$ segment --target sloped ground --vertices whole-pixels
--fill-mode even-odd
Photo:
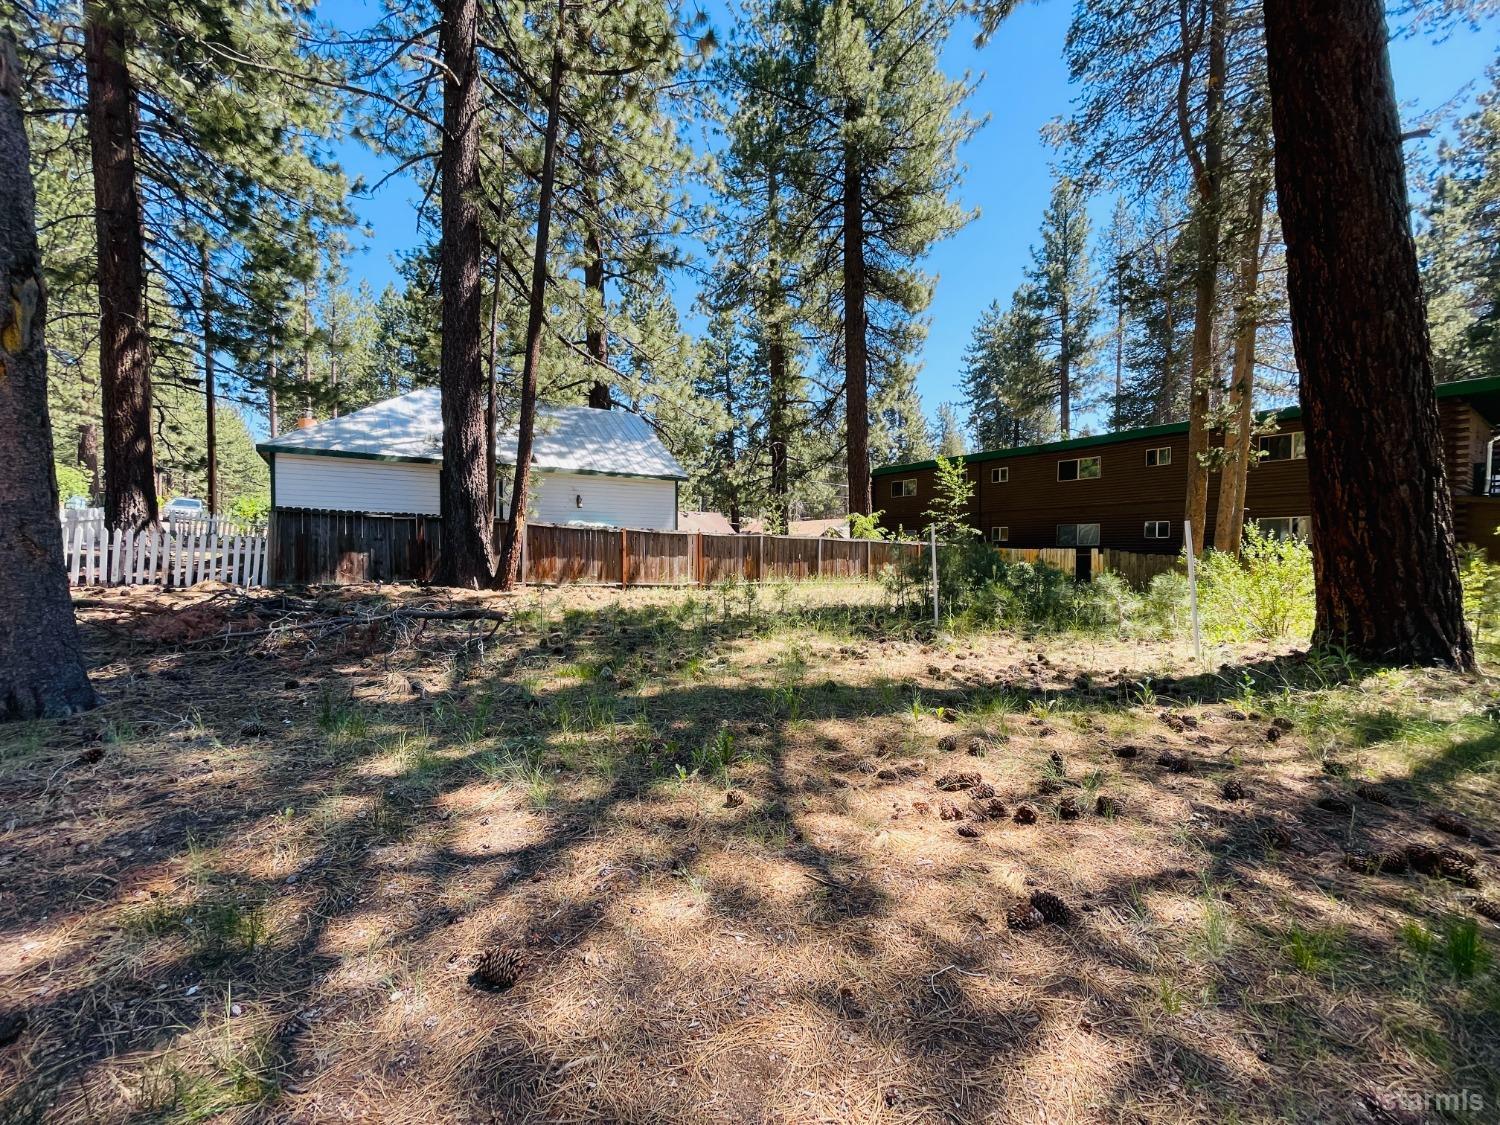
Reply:
[[[1497,681],[1418,671],[1369,673],[1332,654],[1218,652],[1214,673],[1196,675],[1180,646],[1083,638],[929,637],[895,626],[872,586],[699,593],[576,590],[505,598],[367,589],[324,594],[93,592],[78,603],[107,707],[71,722],[0,728],[0,1121],[1201,1121],[1492,1121],[1500,1099],[1500,985],[1491,958],[1500,930],[1481,913],[1500,880]]]

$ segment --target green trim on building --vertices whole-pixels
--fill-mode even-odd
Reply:
[[[963,455],[961,460],[967,465],[1038,454],[1058,453],[1138,440],[1181,435],[1188,433],[1188,423],[1180,422],[1014,448],[982,451]],[[1500,376],[1437,384],[1436,395],[1437,399],[1466,398],[1493,423],[1500,418]],[[873,477],[936,469],[935,460],[883,466],[873,470]],[[1301,419],[1301,408],[1296,405],[1257,413],[1257,420],[1262,423],[1273,417],[1287,421]]]

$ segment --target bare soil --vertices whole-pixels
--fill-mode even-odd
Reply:
[[[1371,671],[1328,653],[1221,649],[1203,671],[1179,645],[1086,637],[932,636],[887,614],[878,587],[816,584],[791,590],[525,592],[511,597],[392,588],[286,592],[88,590],[77,603],[104,708],[69,721],[0,728],[0,1121],[239,1121],[1493,1121],[1500,1102],[1500,995],[1485,897],[1500,898],[1500,682],[1425,670]]]

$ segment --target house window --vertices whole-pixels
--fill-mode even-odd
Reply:
[[[917,480],[914,478],[892,481],[891,496],[895,498],[912,497],[917,496]]]
[[[1257,529],[1263,537],[1271,539],[1305,539],[1309,532],[1309,518],[1305,516],[1276,517],[1258,518],[1255,522]]]
[[[1057,525],[1057,546],[1062,547],[1094,547],[1100,544],[1100,525],[1096,523]]]
[[[1170,521],[1146,521],[1144,525],[1144,538],[1150,539],[1164,540],[1170,538]]]
[[[1301,459],[1305,459],[1305,436],[1302,431],[1292,433],[1261,436],[1256,440],[1260,459],[1266,461],[1279,461]]]
[[[1146,467],[1158,467],[1170,465],[1172,460],[1172,451],[1171,446],[1150,448],[1146,450]]]
[[[1100,479],[1102,472],[1102,458],[1096,456],[1059,461],[1057,480],[1064,481]]]
[[[991,483],[1006,483],[1009,479],[1009,466],[992,468],[990,472],[990,479]]]
[[[1008,542],[1009,536],[1009,530],[1008,526],[993,526],[991,529],[991,541],[997,543]]]

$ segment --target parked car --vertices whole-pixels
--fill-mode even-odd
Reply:
[[[169,521],[176,520],[190,520],[202,518],[208,513],[204,502],[200,499],[188,497],[179,497],[173,499],[166,504],[163,510],[163,514]]]
[[[87,511],[90,507],[89,498],[84,496],[75,494],[68,497],[63,506],[65,510],[74,511]]]

